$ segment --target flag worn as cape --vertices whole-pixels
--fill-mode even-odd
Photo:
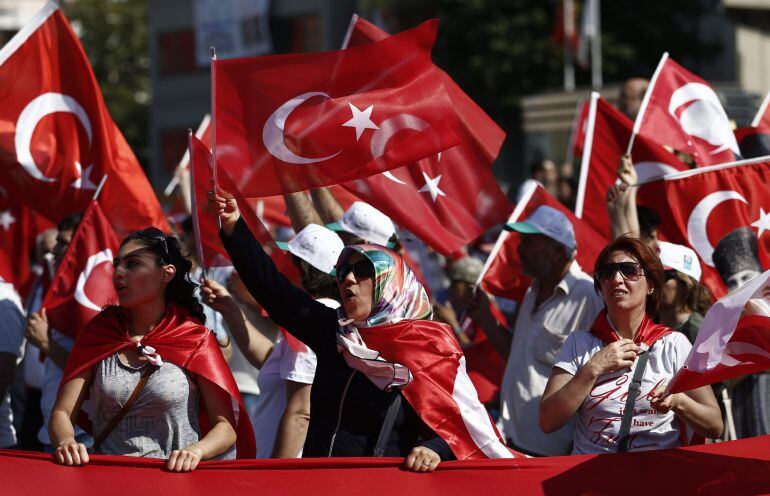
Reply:
[[[217,385],[239,404],[239,412],[235,412],[237,439],[237,458],[254,458],[256,454],[253,430],[237,386],[213,333],[195,319],[183,308],[169,304],[161,322],[142,338],[141,345],[152,346],[164,361],[170,362]],[[125,348],[136,346],[129,338],[125,310],[119,307],[109,307],[94,317],[78,337],[68,360],[61,384],[65,384],[79,374],[109,356]],[[90,432],[91,424],[82,410],[77,423],[85,430]],[[204,426],[209,422],[201,422],[201,437],[205,435]],[[201,400],[200,411],[205,413],[205,405]]]

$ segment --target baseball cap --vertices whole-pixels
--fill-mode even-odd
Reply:
[[[309,224],[287,242],[277,242],[278,247],[289,252],[308,263],[315,268],[330,275],[335,275],[334,267],[344,247],[342,240],[336,233],[322,226],[315,224]]]
[[[474,284],[477,280],[483,269],[483,262],[476,258],[470,256],[466,256],[451,263],[446,270],[446,276],[451,281],[459,281]]]
[[[357,201],[352,204],[339,220],[340,221],[325,226],[329,229],[339,232],[347,232],[363,239],[367,242],[381,245],[389,247],[393,245],[392,239],[396,233],[395,226],[389,217],[370,205],[364,202]]]
[[[662,241],[658,241],[659,253],[660,260],[665,269],[672,269],[691,277],[699,282],[702,272],[701,267],[697,256],[694,250],[685,246]]]
[[[510,231],[514,231],[526,234],[542,234],[572,249],[576,249],[576,240],[573,227],[569,219],[560,211],[552,207],[545,205],[540,205],[526,220],[519,222],[506,224],[505,229]]]

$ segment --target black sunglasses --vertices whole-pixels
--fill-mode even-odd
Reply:
[[[668,269],[664,271],[664,280],[667,281],[673,279],[679,279],[677,271],[674,269]]]
[[[344,263],[337,268],[336,272],[338,280],[343,280],[352,271],[357,280],[361,280],[375,276],[375,270],[371,261],[363,259],[353,264]]]
[[[597,278],[602,281],[608,281],[612,279],[619,270],[623,279],[631,281],[637,281],[646,273],[639,263],[632,262],[620,262],[618,263],[611,263],[605,264],[599,267],[596,273]]]

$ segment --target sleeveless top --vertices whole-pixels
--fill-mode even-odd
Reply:
[[[173,450],[182,448],[199,440],[200,430],[198,417],[200,394],[197,384],[184,369],[165,361],[162,366],[153,373],[131,408],[102,444],[99,452],[103,454],[161,458],[168,458]],[[91,416],[93,424],[93,434],[95,439],[120,410],[134,390],[145,367],[152,366],[147,364],[137,368],[124,364],[116,353],[99,362],[96,368],[90,394],[94,412]]]

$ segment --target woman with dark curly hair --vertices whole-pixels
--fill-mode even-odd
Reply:
[[[154,227],[133,233],[124,239],[114,262],[113,280],[120,305],[108,307],[90,321],[76,342],[64,373],[56,403],[52,411],[49,429],[56,462],[67,465],[81,465],[88,462],[88,454],[84,445],[74,441],[72,420],[77,419],[81,426],[89,427],[95,439],[94,451],[103,454],[167,458],[166,469],[174,471],[193,471],[199,461],[225,454],[238,440],[237,457],[254,457],[254,448],[250,422],[237,420],[230,399],[239,402],[241,412],[245,412],[240,395],[213,333],[205,327],[203,308],[194,293],[197,286],[189,277],[191,263],[181,252],[179,241]],[[90,419],[86,419],[81,407],[87,395],[91,401]],[[207,433],[198,421],[199,410],[206,412],[209,428]]]
[[[562,427],[573,415],[577,415],[572,454],[592,454],[669,448],[691,444],[695,434],[705,437],[719,437],[723,427],[722,418],[711,388],[707,386],[682,393],[668,394],[665,387],[683,365],[692,346],[683,334],[653,322],[665,283],[663,267],[657,256],[638,238],[623,235],[605,247],[598,257],[594,268],[595,288],[604,299],[605,307],[589,330],[577,331],[569,335],[557,358],[540,404],[540,426],[547,433]]]

